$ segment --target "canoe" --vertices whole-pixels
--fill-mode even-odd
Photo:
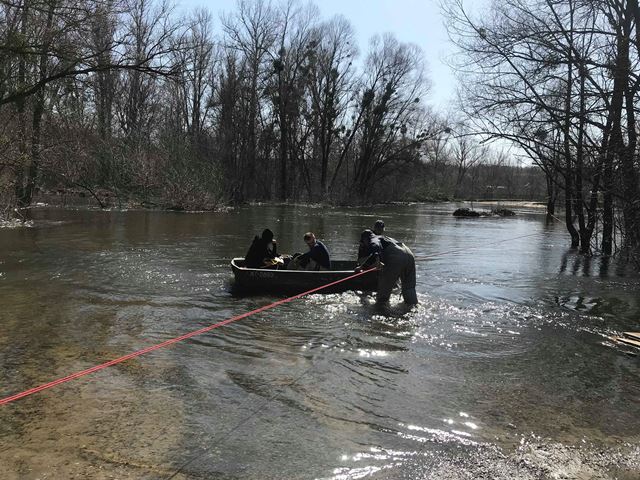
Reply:
[[[640,348],[640,341],[631,339],[631,338],[622,337],[614,336],[615,337],[611,337],[614,341],[628,345],[634,346]]]
[[[244,267],[244,258],[234,258],[231,262],[231,267],[235,277],[235,288],[244,291],[274,292],[281,293],[301,293],[336,281],[354,275],[355,261],[331,261],[332,271],[309,271],[248,268]],[[318,293],[335,293],[349,290],[372,291],[377,289],[377,272],[371,272],[318,291]]]

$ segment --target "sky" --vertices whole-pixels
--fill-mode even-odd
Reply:
[[[444,58],[452,52],[438,2],[437,0],[322,0],[318,5],[324,17],[328,18],[336,14],[343,14],[353,24],[362,56],[366,53],[369,39],[376,34],[393,33],[400,41],[414,43],[421,47],[425,55],[427,70],[432,86],[430,104],[445,108],[455,94],[455,79],[452,71],[444,62]]]
[[[314,2],[320,9],[322,19],[326,20],[337,14],[341,14],[349,20],[354,28],[362,57],[366,52],[370,38],[376,34],[392,32],[400,41],[414,43],[423,49],[427,66],[427,73],[431,82],[431,98],[427,101],[439,111],[449,110],[455,97],[456,85],[455,75],[445,61],[453,53],[454,49],[448,38],[438,0],[319,0]],[[189,9],[199,7],[205,8],[213,13],[215,21],[214,30],[219,31],[219,13],[236,11],[236,0],[176,0],[180,8]],[[488,0],[468,0],[464,3],[474,10],[485,4]]]

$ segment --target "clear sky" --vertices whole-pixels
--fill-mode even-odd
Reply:
[[[343,15],[353,24],[362,56],[367,50],[369,40],[374,34],[391,32],[401,41],[415,43],[424,50],[428,74],[432,84],[430,103],[439,110],[447,110],[455,95],[456,80],[449,67],[445,64],[444,59],[451,54],[453,48],[448,39],[438,0],[320,0],[313,2],[319,7],[323,21],[338,13]],[[236,0],[176,0],[179,7],[186,9],[201,7],[208,9],[214,14],[215,21],[214,30],[219,31],[219,13],[233,11],[236,7]],[[464,3],[469,5],[473,11],[489,0],[468,0]]]
[[[452,72],[443,62],[444,57],[452,51],[443,22],[438,0],[323,0],[317,3],[324,17],[330,17],[336,14],[342,14],[353,24],[362,54],[366,52],[369,39],[376,34],[389,32],[395,34],[400,41],[415,43],[424,50],[428,75],[432,82],[431,103],[435,106],[446,108],[455,91],[455,82]]]

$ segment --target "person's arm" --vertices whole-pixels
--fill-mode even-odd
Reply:
[[[368,257],[359,265],[355,268],[355,272],[358,273],[364,270],[369,270],[375,268],[381,269],[384,265],[379,259],[379,255],[376,251]]]
[[[321,247],[317,245],[316,245],[309,251],[309,255],[310,259],[314,260],[318,265],[324,264],[324,257],[323,252]]]
[[[360,266],[361,268],[366,269],[370,268],[379,262],[380,255],[379,252],[375,252],[371,254],[370,254],[366,259]]]
[[[272,243],[272,250],[269,250],[267,247],[267,253],[266,257],[269,258],[274,258],[278,256],[277,253],[277,244],[275,239],[273,239],[271,243]]]
[[[381,268],[385,265],[381,262],[380,258],[382,250],[379,245],[371,243],[365,251],[365,255],[369,253],[368,257],[356,268],[356,271],[359,271],[372,268]]]
[[[298,262],[299,266],[306,267],[309,262],[311,258],[311,251],[309,251],[304,253],[297,256],[296,258]]]

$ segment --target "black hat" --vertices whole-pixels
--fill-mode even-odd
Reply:
[[[261,236],[263,240],[267,241],[268,242],[272,241],[274,236],[273,232],[269,229],[268,228],[263,231]]]

